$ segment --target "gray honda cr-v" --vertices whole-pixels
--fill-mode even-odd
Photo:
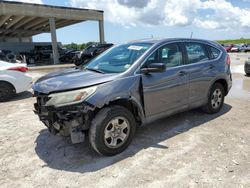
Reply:
[[[223,47],[214,42],[202,40],[188,39],[165,39],[163,40],[145,40],[137,41],[115,46],[108,50],[91,61],[88,65],[69,69],[59,72],[49,74],[39,79],[33,86],[34,93],[37,98],[37,103],[35,103],[35,112],[52,133],[66,136],[70,136],[73,143],[83,142],[87,133],[92,147],[99,153],[105,155],[114,155],[121,152],[128,147],[135,133],[137,127],[159,118],[183,111],[195,108],[200,107],[208,113],[218,113],[223,106],[224,98],[228,93],[232,84],[232,79],[230,69],[230,59]]]

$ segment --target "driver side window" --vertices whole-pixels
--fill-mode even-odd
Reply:
[[[174,43],[172,44],[168,44],[163,46],[158,49],[152,54],[150,56],[147,61],[147,64],[156,63],[163,63],[165,64],[167,68],[174,67],[176,67],[182,65],[182,53],[180,49],[179,48],[178,44]]]

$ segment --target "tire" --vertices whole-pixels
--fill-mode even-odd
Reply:
[[[6,82],[0,82],[0,102],[4,102],[9,100],[14,96],[15,92],[15,91],[14,87],[10,84]]]
[[[113,105],[115,106],[110,106],[102,109],[97,113],[92,122],[89,132],[89,140],[92,147],[96,152],[102,155],[111,156],[120,153],[126,149],[131,142],[134,136],[136,129],[136,124],[135,119],[132,113],[127,109],[121,106]]]
[[[209,94],[208,99],[208,103],[202,108],[204,112],[208,113],[209,114],[213,114],[218,113],[221,109],[224,103],[225,91],[223,85],[219,83],[215,83],[212,87]]]
[[[6,56],[7,61],[10,62],[15,62],[16,60],[16,55],[12,53],[8,53]]]

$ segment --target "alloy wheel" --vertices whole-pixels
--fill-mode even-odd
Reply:
[[[124,117],[115,117],[106,125],[104,133],[104,137],[105,145],[110,148],[117,148],[124,144],[128,137],[130,132],[130,125],[128,120]]]
[[[213,92],[211,100],[212,108],[216,109],[220,107],[222,103],[222,99],[223,99],[221,90],[219,89],[217,89]]]

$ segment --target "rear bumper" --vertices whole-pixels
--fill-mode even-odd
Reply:
[[[22,79],[22,84],[15,86],[16,90],[16,93],[20,93],[26,91],[30,89],[32,85],[32,77],[29,77],[31,76],[25,74]]]

